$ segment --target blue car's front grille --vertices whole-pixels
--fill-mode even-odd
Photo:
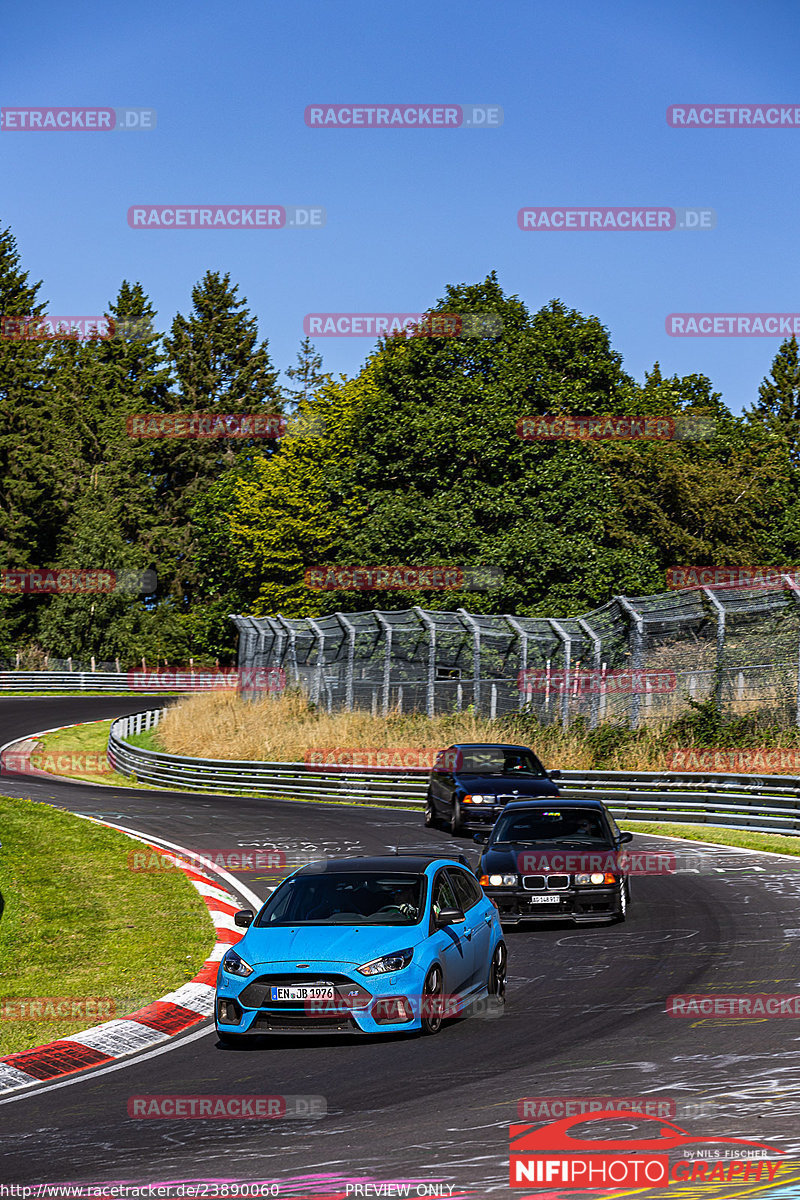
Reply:
[[[305,1014],[309,1011],[309,1002],[302,1000],[271,1000],[271,988],[298,985],[334,984],[336,1000],[318,1002],[319,1016],[314,1016],[315,1022],[326,1019],[324,1006],[330,1005],[336,1013],[340,1009],[361,1008],[366,1007],[372,999],[372,994],[346,975],[330,972],[289,973],[263,975],[251,980],[238,997],[241,1004],[248,1008],[267,1009],[272,1013]]]
[[[257,1015],[251,1027],[251,1031],[276,1032],[306,1032],[323,1033],[360,1031],[354,1018],[345,1016],[323,1017],[310,1017],[303,1013],[265,1012]]]

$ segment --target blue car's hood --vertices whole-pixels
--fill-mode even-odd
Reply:
[[[351,926],[328,925],[263,928],[250,927],[245,936],[235,947],[237,952],[253,966],[278,962],[287,963],[307,962],[313,964],[320,961],[349,963],[360,965],[386,954],[414,946],[426,937],[424,924],[409,926]]]
[[[458,787],[463,789],[468,793],[507,795],[518,792],[520,798],[528,796],[559,795],[559,789],[551,779],[513,775],[500,776],[496,775],[483,776],[455,772],[455,781]]]

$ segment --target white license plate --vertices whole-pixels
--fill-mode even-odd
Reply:
[[[540,896],[535,896],[531,898],[536,904],[557,904],[561,902],[561,897],[557,895],[544,895]]]
[[[333,985],[293,985],[291,986],[279,986],[271,988],[271,1000],[276,1001],[303,1001],[312,999],[329,1000],[335,999],[335,990]]]

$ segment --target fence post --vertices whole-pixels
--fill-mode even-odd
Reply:
[[[715,701],[718,712],[722,714],[722,682],[723,656],[725,641],[725,631],[726,611],[724,606],[710,588],[703,587],[703,591],[717,613],[717,636],[716,653],[717,651]]]
[[[348,635],[348,649],[345,686],[345,706],[348,712],[353,710],[353,684],[356,628],[341,612],[336,612],[335,616]]]
[[[392,641],[392,626],[385,618],[382,613],[375,610],[375,617],[384,634],[384,646],[382,712],[383,717],[387,716],[389,711]]]
[[[275,618],[280,624],[287,634],[289,646],[288,651],[289,662],[294,678],[295,685],[299,684],[299,669],[297,661],[296,644],[296,633],[292,626],[278,613]]]
[[[795,722],[797,727],[800,727],[800,642],[798,648],[797,687]],[[800,601],[800,589],[794,579],[789,575],[785,574],[781,577],[791,592],[795,601]]]
[[[596,674],[597,688],[592,690],[592,698],[590,722],[590,728],[595,729],[598,723],[599,717],[601,669],[602,665],[602,639],[591,627],[585,619],[579,617],[578,624],[591,639],[594,649],[594,669]]]
[[[317,651],[317,658],[315,680],[312,699],[317,704],[321,703],[324,675],[325,635],[317,623],[310,618],[306,618],[308,624],[315,634],[318,642]]]
[[[564,664],[564,674],[561,706],[562,710],[562,727],[566,730],[569,724],[569,694],[571,659],[571,638],[556,619],[548,619],[548,622],[563,644]]]
[[[643,615],[636,610],[624,596],[620,595],[613,597],[633,620],[631,644],[631,668],[632,672],[643,670],[644,648],[644,629],[645,623]],[[632,728],[637,729],[640,723],[640,694],[633,690],[632,694],[630,711]]]
[[[472,632],[473,638],[473,700],[475,713],[479,713],[481,708],[481,647],[480,628],[472,616],[463,608],[459,608],[456,613]]]
[[[523,685],[527,681],[528,634],[516,619],[505,613],[502,618],[515,630],[520,639],[520,649],[519,670],[517,678],[518,694],[518,707],[520,711],[524,708],[525,700],[525,689]]]
[[[429,641],[427,673],[426,704],[427,715],[431,719],[435,714],[435,675],[436,653],[436,630],[434,622],[419,606],[414,606],[413,610],[428,633]]]

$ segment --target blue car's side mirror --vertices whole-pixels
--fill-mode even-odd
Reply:
[[[480,844],[487,844],[491,835],[487,832],[478,832],[473,834],[473,842]]]
[[[234,916],[234,924],[241,927],[249,927],[253,922],[255,914],[252,909],[245,909],[237,912]]]
[[[436,917],[436,922],[437,926],[447,926],[464,922],[466,918],[462,910],[455,908],[442,908]]]

